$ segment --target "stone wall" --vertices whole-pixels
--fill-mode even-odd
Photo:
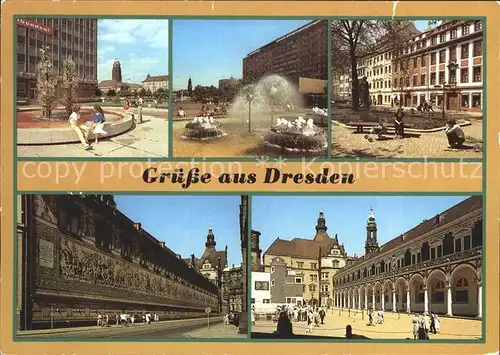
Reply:
[[[82,238],[78,235],[63,231],[57,226],[57,215],[53,198],[37,195],[34,200],[35,217],[31,220],[35,225],[35,234],[28,237],[30,243],[36,243],[35,257],[36,263],[36,286],[32,292],[33,302],[32,328],[48,328],[53,321],[54,327],[63,326],[75,326],[95,323],[99,312],[108,314],[113,321],[118,313],[124,310],[137,318],[145,312],[158,313],[161,319],[181,319],[205,316],[204,307],[210,307],[216,313],[218,302],[217,295],[192,284],[178,276],[179,272],[174,273],[150,262],[140,263],[139,259],[134,260],[125,257],[120,253],[95,244],[94,238]],[[89,211],[84,211],[85,231],[92,230],[94,225]],[[119,231],[119,226],[113,225],[112,233]],[[186,272],[193,272],[187,265]],[[117,239],[112,235],[111,240]]]

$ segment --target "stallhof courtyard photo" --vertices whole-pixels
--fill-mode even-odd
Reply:
[[[168,28],[168,20],[124,20],[85,18],[33,18],[29,19],[18,19],[16,24],[17,40],[16,122],[17,126],[17,152],[19,157],[166,157],[168,153]]]
[[[334,157],[409,158],[481,158],[483,149],[484,95],[483,24],[481,20],[464,19],[435,21],[379,20],[332,20],[332,153]]]
[[[251,332],[252,338],[391,339],[482,339],[483,314],[488,311],[483,302],[483,197],[477,196],[257,196],[252,197]]]
[[[174,41],[173,78],[174,97],[173,152],[174,157],[251,157],[258,156],[313,157],[326,155],[328,142],[327,97],[328,64],[327,55],[327,21],[281,20],[173,20]]]

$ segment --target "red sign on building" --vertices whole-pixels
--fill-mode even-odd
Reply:
[[[54,35],[54,29],[51,27],[41,24],[34,20],[21,19],[17,19],[17,25],[23,27],[35,30],[48,35]]]

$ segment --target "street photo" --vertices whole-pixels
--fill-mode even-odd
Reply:
[[[31,194],[17,196],[17,276],[15,304],[17,314],[14,322],[17,341],[81,339],[177,339],[247,338],[246,258],[248,239],[248,196],[97,195]]]
[[[327,20],[196,20],[173,20],[173,143],[173,156],[177,158],[188,157],[314,157],[327,155],[328,135],[327,103],[328,79]]]
[[[17,156],[21,157],[90,158],[168,157],[168,94],[169,90],[168,59],[168,20],[120,19],[79,18],[75,17],[36,18],[17,18],[15,26],[17,59],[15,63],[16,91]]]
[[[332,155],[336,157],[395,158],[482,158],[483,147],[484,73],[484,42],[483,21],[471,19],[437,20],[336,20],[332,21]]]
[[[483,271],[483,199],[481,195],[465,196],[404,196],[253,196],[252,202],[251,249],[252,254],[251,275],[251,338],[385,339],[414,340],[468,339],[473,340],[483,339],[482,325],[485,308],[482,285]]]

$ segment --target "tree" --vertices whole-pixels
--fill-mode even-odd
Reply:
[[[106,96],[109,97],[113,97],[117,95],[115,94],[117,94],[115,89],[110,89],[106,92]]]
[[[37,99],[43,110],[43,118],[50,118],[52,111],[56,105],[57,95],[56,93],[58,80],[53,71],[53,65],[50,53],[50,46],[42,46],[40,49],[40,59],[38,63],[37,74]]]
[[[63,98],[61,102],[65,107],[66,114],[69,115],[72,113],[72,108],[74,103],[77,99],[77,89],[78,85],[76,76],[75,71],[76,66],[70,55],[68,58],[63,61],[63,69],[62,84],[64,92],[63,93]]]
[[[97,87],[96,87],[94,92],[94,96],[99,97],[103,96],[102,95],[102,91]]]
[[[139,96],[144,97],[147,93],[147,91],[143,88],[142,87],[139,91]]]
[[[364,55],[373,51],[380,45],[381,34],[381,21],[361,20],[337,20],[332,22],[332,70],[339,72],[350,72],[352,83],[352,108],[356,110],[359,106],[359,99],[358,60]]]
[[[159,89],[155,91],[154,96],[157,100],[166,100],[168,96],[167,94],[167,90],[166,90],[163,88],[159,88]]]

